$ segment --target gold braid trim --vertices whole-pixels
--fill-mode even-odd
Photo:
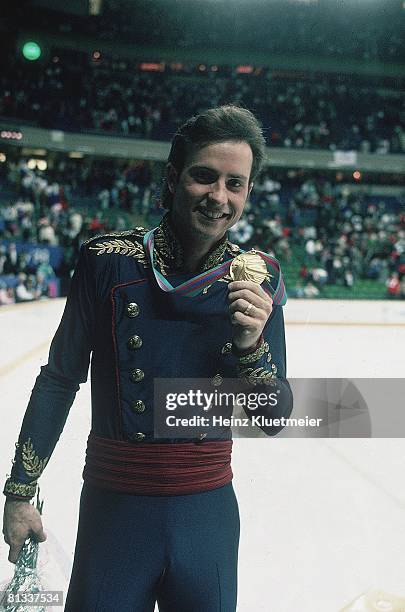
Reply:
[[[170,215],[166,214],[161,221],[155,233],[155,256],[156,264],[162,274],[166,276],[169,271],[180,270],[184,267],[184,249],[174,229],[170,223]],[[240,252],[240,248],[236,245],[230,244],[225,235],[220,241],[206,256],[201,263],[200,272],[209,270],[222,262],[226,252],[230,253],[234,257]],[[205,293],[209,290],[207,286]]]
[[[253,385],[264,384],[272,384],[272,379],[276,378],[277,370],[277,366],[274,364],[272,364],[272,370],[267,370],[262,367],[254,369],[255,368],[238,368],[238,376],[245,379],[249,383]]]
[[[227,241],[226,247],[226,251],[232,255],[234,257],[235,257],[242,252],[242,251],[241,247],[229,241]]]
[[[107,240],[103,242],[97,242],[95,246],[89,246],[89,250],[97,250],[97,256],[105,254],[109,254],[113,253],[123,255],[128,257],[132,257],[135,259],[145,267],[148,266],[146,255],[142,244],[126,239],[114,239],[112,240]]]
[[[143,237],[146,232],[146,229],[142,227],[135,227],[134,229],[117,232],[110,232],[103,234],[98,234],[84,241],[82,245],[87,245],[96,240],[104,239],[112,237],[115,238],[115,237],[122,238],[128,236],[133,236],[137,238]]]
[[[239,364],[243,365],[247,364],[252,363],[259,360],[263,355],[269,351],[269,344],[266,342],[262,342],[256,350],[252,353],[239,357]]]
[[[204,260],[200,271],[206,271],[218,265],[223,261],[226,249],[227,249],[228,242],[225,237],[208,255]]]
[[[26,497],[33,497],[36,492],[37,484],[36,482],[29,484],[20,483],[8,480],[5,485],[4,490],[4,494],[11,494],[18,495]]]
[[[136,239],[142,239],[147,230],[142,227],[135,227],[135,229],[121,232],[102,234],[94,236],[83,243],[91,250],[97,251],[97,255],[112,254],[118,254],[134,258],[146,268],[150,266],[142,242]],[[184,263],[184,252],[182,246],[170,225],[167,214],[161,221],[155,234],[155,243],[154,254],[156,266],[165,277],[171,270],[178,270],[182,268]],[[219,264],[224,260],[225,252],[234,257],[241,253],[241,247],[231,243],[224,237],[206,257],[202,263],[200,271],[206,271]],[[231,282],[232,278],[228,275],[220,281]],[[205,293],[209,290],[207,286]]]
[[[22,463],[26,473],[29,477],[34,478],[38,478],[43,471],[48,461],[49,457],[42,459],[34,452],[33,445],[30,438],[23,444],[22,455]]]
[[[165,215],[162,219],[154,235],[155,244],[154,253],[156,264],[161,273],[165,276],[172,270],[177,270],[182,268],[184,264],[184,250],[176,235],[172,229],[168,221],[168,215]]]

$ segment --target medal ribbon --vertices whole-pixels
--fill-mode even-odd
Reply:
[[[186,281],[175,287],[157,270],[154,264],[154,232],[157,228],[146,233],[143,240],[143,244],[150,261],[152,270],[158,286],[164,291],[170,293],[175,293],[184,297],[194,297],[200,294],[204,288],[226,275],[229,271],[232,260],[227,261]],[[272,291],[273,303],[277,305],[284,305],[287,298],[280,267],[276,259],[269,255],[260,251],[256,251],[271,269],[275,271],[278,276],[278,281],[276,289]]]

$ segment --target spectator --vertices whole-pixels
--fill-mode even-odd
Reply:
[[[319,297],[320,293],[319,289],[310,281],[304,286],[303,294],[304,293],[304,298],[315,298]]]
[[[401,286],[398,273],[395,272],[391,274],[386,283],[387,290],[388,294],[388,297],[396,299],[400,297],[401,295]]]
[[[15,301],[14,293],[12,288],[8,288],[6,284],[2,281],[0,281],[0,305],[8,305],[14,303]]]
[[[16,244],[14,243],[10,243],[7,250],[5,260],[3,266],[3,274],[16,274],[20,270],[21,258],[17,251]]]
[[[16,302],[21,302],[32,301],[36,298],[33,290],[29,290],[27,282],[27,275],[21,272],[18,276],[18,281],[17,285],[15,289]]]

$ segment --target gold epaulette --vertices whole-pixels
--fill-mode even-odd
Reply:
[[[96,240],[100,240],[112,238],[125,238],[131,236],[135,238],[143,238],[148,229],[141,227],[136,227],[132,229],[119,232],[110,232],[103,234],[99,234],[90,238],[83,242],[83,245],[87,245],[91,243]]]
[[[114,254],[123,255],[134,259],[145,267],[148,267],[148,262],[143,243],[143,237],[147,231],[144,227],[137,227],[131,230],[114,233],[109,233],[102,235],[96,236],[88,240],[84,243],[90,250],[95,251],[97,256],[108,254]]]

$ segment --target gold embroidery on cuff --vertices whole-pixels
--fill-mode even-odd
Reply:
[[[49,457],[42,459],[34,452],[33,445],[30,438],[23,444],[22,455],[22,463],[26,473],[29,477],[34,478],[38,478],[43,471],[48,461]]]
[[[11,494],[20,495],[26,497],[31,497],[35,495],[37,486],[37,483],[25,484],[12,481],[7,481],[5,485],[4,492],[6,494]]]
[[[277,366],[273,363],[271,372],[262,367],[254,369],[255,368],[238,368],[238,376],[245,379],[249,383],[253,385],[262,384],[270,384],[273,382],[272,379],[276,378],[277,370]]]
[[[269,351],[269,344],[262,341],[257,349],[252,353],[242,356],[238,358],[241,365],[252,363],[259,360],[263,355]]]

